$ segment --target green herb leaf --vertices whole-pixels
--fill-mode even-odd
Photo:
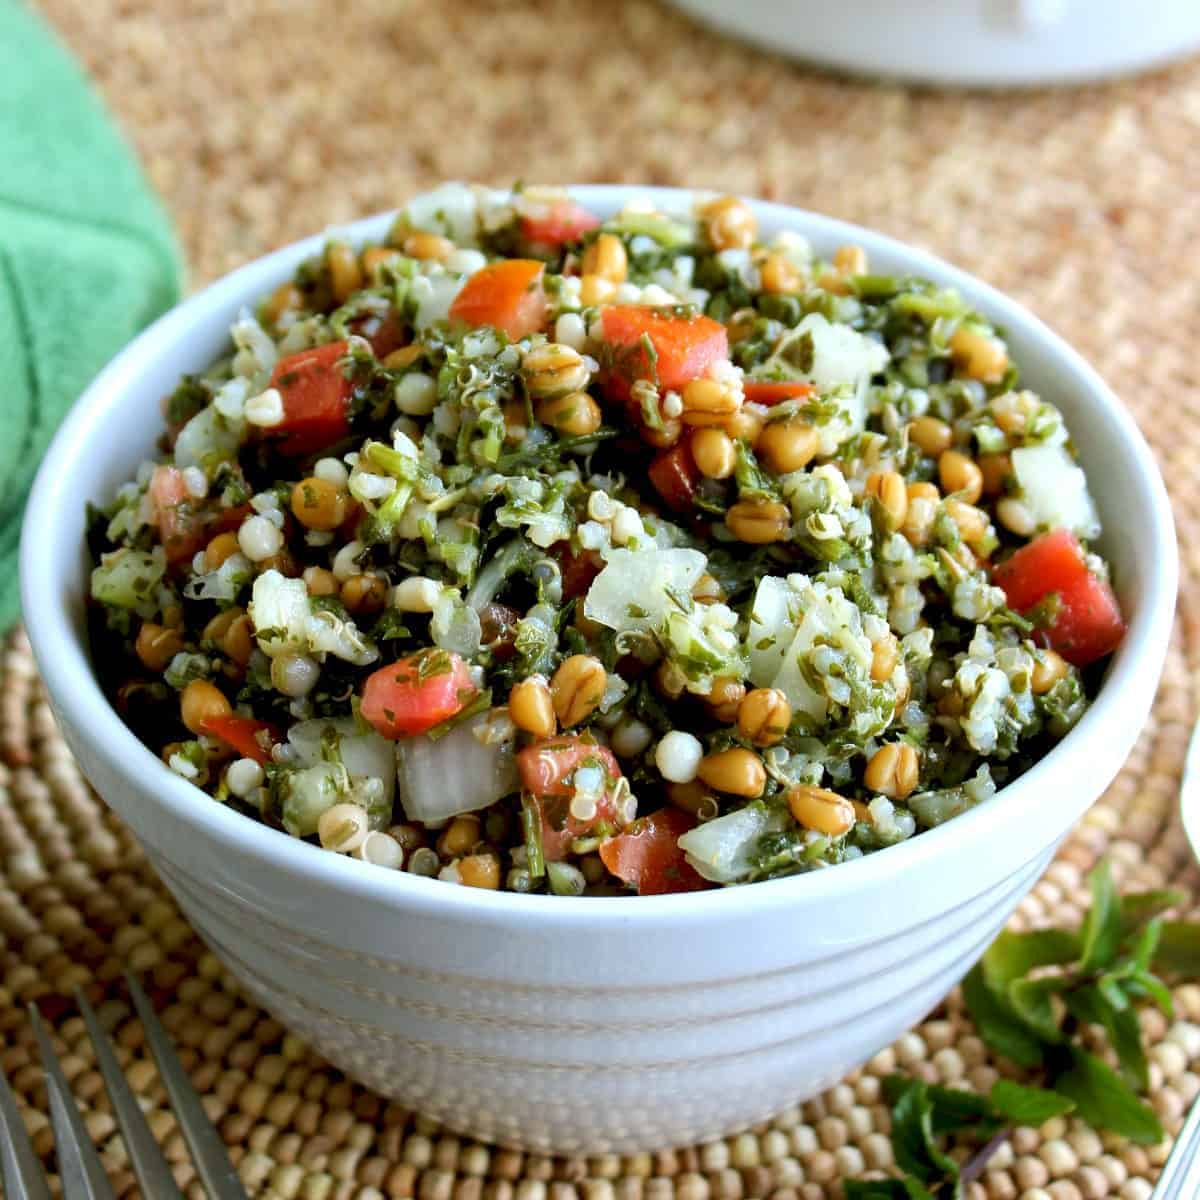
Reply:
[[[927,1184],[938,1184],[948,1179],[957,1181],[958,1165],[937,1146],[933,1129],[933,1105],[927,1085],[917,1080],[902,1080],[892,1110],[893,1129],[892,1137],[897,1163],[901,1170]]]
[[[1080,957],[1081,943],[1078,934],[1057,928],[1021,933],[1004,930],[986,951],[981,961],[985,979],[993,991],[1004,992],[1011,981],[1024,977],[1035,967],[1073,962]]]
[[[959,1089],[950,1089],[929,1085],[928,1092],[933,1107],[932,1116],[932,1125],[935,1135],[971,1131],[985,1138],[996,1132],[1002,1125],[987,1098]]]
[[[1036,1127],[1054,1117],[1073,1111],[1076,1105],[1074,1100],[1057,1092],[1041,1088],[1018,1084],[1012,1081],[1001,1079],[994,1084],[989,1095],[990,1102],[995,1112],[1011,1123]]]
[[[1110,978],[1076,987],[1064,995],[1069,1010],[1081,1022],[1102,1025],[1121,1063],[1122,1072],[1132,1085],[1144,1090],[1148,1084],[1146,1064],[1138,1018],[1119,982]]]
[[[540,806],[534,798],[526,794],[522,798],[522,810],[521,814],[526,854],[526,863],[530,876],[535,879],[540,879],[546,872],[542,835],[542,816]]]
[[[1148,1066],[1143,1044],[1140,1024],[1135,1008],[1126,999],[1126,1008],[1110,1007],[1104,1024],[1109,1041],[1118,1057],[1122,1077],[1133,1087],[1142,1092],[1147,1091],[1149,1086]]]
[[[1128,894],[1122,896],[1121,917],[1122,934],[1126,937],[1154,918],[1173,908],[1177,908],[1186,903],[1188,894],[1178,889],[1164,889]]]
[[[1140,931],[1130,953],[1134,969],[1141,971],[1149,971],[1162,933],[1163,923],[1161,919],[1155,918],[1148,921]]]
[[[1097,981],[1096,986],[1106,1005],[1113,1011],[1120,1012],[1129,1008],[1129,1002],[1121,987],[1119,975],[1105,974]]]
[[[963,982],[963,996],[980,1036],[994,1051],[1018,1065],[1030,1068],[1041,1065],[1044,1057],[1043,1041],[1034,1030],[1023,1021],[1005,998],[997,995],[986,983],[982,967],[977,964]]]
[[[1080,966],[1084,972],[1104,969],[1112,964],[1116,957],[1122,939],[1121,920],[1121,901],[1113,882],[1107,860],[1101,860],[1088,876],[1092,897],[1092,903],[1081,929],[1083,947]]]
[[[1099,989],[1094,983],[1087,983],[1064,992],[1063,997],[1069,1011],[1080,1022],[1104,1025],[1106,1003]]]
[[[1155,950],[1153,965],[1157,972],[1191,978],[1200,977],[1200,923],[1188,921],[1169,921],[1163,923],[1158,943]]]
[[[1131,996],[1138,999],[1147,999],[1154,1003],[1168,1019],[1174,1019],[1174,1008],[1171,993],[1164,983],[1155,975],[1148,971],[1135,971],[1125,983],[1125,990]]]
[[[1140,1144],[1153,1145],[1163,1140],[1164,1132],[1154,1112],[1140,1100],[1126,1082],[1100,1059],[1075,1047],[1070,1050],[1071,1066],[1052,1081],[1054,1089],[1075,1101],[1079,1116],[1090,1125],[1110,1130]]]
[[[1059,1010],[1054,1007],[1053,997],[1067,988],[1069,981],[1060,975],[1034,979],[1025,978],[1013,980],[1008,987],[1008,998],[1012,1006],[1021,1019],[1035,1031],[1039,1037],[1048,1042],[1057,1042],[1061,1039]]]
[[[754,453],[746,441],[738,439],[736,449],[736,463],[734,476],[738,491],[739,499],[750,501],[778,501],[780,494],[777,484],[760,466]]]
[[[971,1129],[990,1135],[999,1126],[987,1098],[959,1089],[949,1089],[934,1085],[923,1085],[931,1105],[931,1124],[935,1135]],[[912,1088],[914,1081],[906,1076],[895,1074],[883,1078],[883,1090],[885,1098],[893,1107]]]

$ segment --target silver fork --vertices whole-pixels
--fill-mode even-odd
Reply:
[[[141,986],[127,974],[130,993],[201,1182],[211,1200],[248,1200],[230,1158]],[[63,1196],[63,1200],[114,1200],[114,1193],[83,1122],[37,1010],[30,1005],[30,1015],[43,1062]],[[97,1060],[134,1173],[144,1195],[159,1200],[183,1200],[170,1169],[119,1066],[113,1047],[86,998],[78,990],[75,997],[97,1055]],[[27,1136],[9,1083],[0,1071],[0,1177],[7,1200],[51,1200],[48,1184]]]
[[[1171,1153],[1162,1171],[1150,1200],[1193,1200],[1200,1195],[1200,1101],[1195,1101],[1189,1114],[1177,1137]],[[1194,853],[1200,859],[1200,720],[1191,735],[1186,758],[1180,792],[1182,824]]]

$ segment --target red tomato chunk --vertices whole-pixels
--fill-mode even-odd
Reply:
[[[523,789],[531,796],[541,817],[543,854],[547,861],[560,861],[568,856],[571,840],[589,835],[603,826],[615,828],[617,821],[614,800],[614,785],[623,775],[610,749],[580,737],[564,736],[539,740],[517,753],[517,765]],[[600,767],[605,777],[603,791],[597,799],[594,815],[584,818],[571,815],[570,806],[575,793],[574,777],[577,769],[588,766]]]
[[[546,321],[546,300],[541,281],[544,264],[535,260],[509,259],[488,264],[468,278],[449,309],[449,320],[473,327],[490,326],[502,330],[513,341],[539,331]]]
[[[1060,528],[1044,534],[1016,551],[1011,557],[996,567],[993,581],[1004,590],[1010,607],[1021,614],[1045,603],[1048,622],[1040,629],[1049,645],[1075,666],[1082,667],[1114,651],[1127,630],[1110,584],[1089,571],[1082,546],[1070,531]]]
[[[148,488],[153,514],[168,561],[179,562],[189,560],[205,543],[203,515],[198,511],[198,502],[191,497],[187,489],[183,472],[176,467],[159,465],[155,469]]]
[[[577,240],[584,234],[598,227],[601,220],[581,206],[570,200],[564,200],[550,206],[544,213],[521,217],[521,234],[525,241],[555,247]]]
[[[271,374],[271,386],[279,390],[283,401],[284,415],[282,422],[269,431],[271,435],[281,437],[278,447],[280,453],[294,458],[314,453],[349,435],[349,405],[353,386],[337,365],[348,349],[348,342],[340,341],[296,353],[279,360]]]
[[[416,652],[374,672],[365,682],[360,713],[382,736],[393,740],[425,732],[458,713],[475,697],[477,690],[471,681],[468,666],[459,655],[445,650],[432,648]]]
[[[623,305],[605,308],[600,319],[600,338],[607,349],[608,362],[602,379],[606,394],[616,402],[629,399],[631,384],[638,380],[656,380],[661,393],[671,390],[680,391],[691,381],[705,374],[713,364],[729,357],[728,335],[724,326],[705,316],[675,316],[644,307]],[[647,350],[647,339],[654,353]]]
[[[602,844],[598,851],[606,868],[616,877],[635,886],[639,895],[652,895],[700,890],[710,886],[687,861],[685,853],[678,845],[678,838],[696,825],[695,818],[679,809],[667,807],[636,821],[621,835]]]
[[[208,718],[203,722],[203,731],[226,742],[243,757],[252,759],[264,765],[271,761],[270,747],[278,738],[269,723],[233,714]]]

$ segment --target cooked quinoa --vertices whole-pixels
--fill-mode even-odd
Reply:
[[[685,212],[635,202],[602,221],[556,189],[497,192],[452,183],[407,205],[380,246],[337,240],[233,324],[228,354],[165,398],[163,450],[91,518],[93,653],[119,713],[172,770],[214,801],[336,853],[465,885],[562,894],[683,891],[822,869],[895,844],[985,801],[1042,756],[1076,723],[1123,626],[1103,562],[1089,547],[1101,529],[1059,409],[1021,385],[1002,335],[955,292],[919,278],[874,275],[861,247],[812,247],[796,232],[760,233],[752,208],[736,198],[696,197]]]

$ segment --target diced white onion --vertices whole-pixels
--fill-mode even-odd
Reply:
[[[1011,452],[1013,470],[1021,489],[1024,502],[1040,527],[1064,526],[1086,539],[1096,538],[1100,531],[1100,524],[1083,471],[1060,444],[1019,447]]]
[[[684,548],[661,550],[653,546],[642,550],[614,550],[608,556],[608,563],[593,582],[585,599],[584,611],[587,617],[616,630],[658,630],[673,606],[668,589],[682,595],[689,595],[695,582],[705,570],[708,561],[700,551]]]
[[[433,824],[460,814],[483,809],[518,788],[514,740],[512,733],[498,740],[487,740],[487,725],[498,720],[507,721],[507,714],[498,709],[463,722],[437,741],[421,735],[402,739],[395,744],[396,764],[401,803],[408,819]]]
[[[720,883],[732,883],[744,878],[751,870],[751,857],[760,837],[779,822],[763,806],[752,805],[699,825],[681,836],[677,844],[686,852],[689,863],[706,879]]]

